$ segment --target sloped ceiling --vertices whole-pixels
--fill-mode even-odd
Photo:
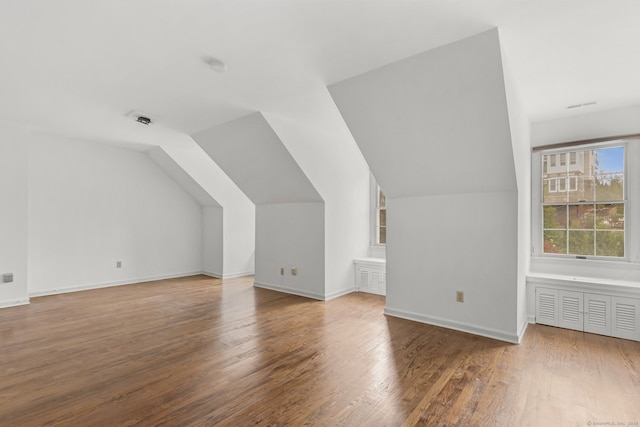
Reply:
[[[270,106],[286,98],[306,92],[309,88],[329,85],[392,62],[496,27],[500,28],[506,50],[527,114],[533,119],[552,118],[640,103],[640,80],[636,76],[640,63],[640,27],[636,22],[640,12],[638,0],[539,0],[535,1],[489,0],[431,1],[401,0],[304,0],[181,0],[113,0],[105,1],[69,0],[3,0],[0,16],[0,118],[22,122],[72,136],[154,144],[152,132],[144,132],[125,115],[133,109],[156,115],[164,126],[188,135],[257,111],[268,111]],[[215,56],[228,63],[228,73],[216,74],[202,61],[205,56]],[[596,100],[598,105],[567,111],[566,106]]]
[[[255,113],[212,128],[194,135],[193,138],[204,150],[225,172],[255,205],[304,202],[318,202],[323,200],[297,163],[261,114]]]
[[[330,86],[329,90],[383,190],[389,197],[399,197],[478,192],[508,191],[516,189],[516,183],[498,31],[494,29],[479,35],[429,51]]]
[[[160,147],[156,147],[146,152],[147,155],[177,183],[203,206],[208,207],[221,207],[219,203],[204,189],[170,156]]]

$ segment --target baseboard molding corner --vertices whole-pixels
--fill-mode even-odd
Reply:
[[[293,288],[261,282],[254,281],[254,286],[260,288],[286,293],[322,301],[325,300],[325,296],[315,293]]]
[[[350,288],[344,289],[327,294],[324,299],[329,300],[337,298],[357,291],[358,290],[354,287]]]
[[[208,271],[202,271],[201,274],[214,278],[219,279],[223,279],[222,274],[210,272]]]
[[[395,309],[390,307],[385,307],[384,314],[390,316],[418,322],[454,330],[510,343],[515,344],[519,344],[519,338],[517,334],[513,334],[502,331],[477,326],[464,323],[421,314],[399,309]]]
[[[223,274],[223,279],[229,279],[248,276],[253,276],[255,273],[255,271],[246,271],[248,272],[243,272],[229,273]]]

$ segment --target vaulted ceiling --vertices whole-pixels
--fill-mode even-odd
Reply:
[[[529,117],[538,120],[640,103],[640,79],[636,78],[640,63],[640,3],[636,0],[365,0],[78,0],[3,0],[0,16],[0,118],[29,123],[36,127],[72,136],[118,142],[149,142],[179,134],[192,134],[257,111],[269,112],[270,107],[282,101],[441,45],[496,27]],[[158,117],[155,130],[146,129],[125,116],[134,109]],[[208,57],[217,57],[228,65],[227,73],[215,73],[203,60]],[[572,109],[566,106],[593,102],[598,104]]]

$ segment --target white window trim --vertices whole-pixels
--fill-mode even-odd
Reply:
[[[370,174],[370,246],[378,248],[385,248],[386,244],[378,243],[378,198],[378,186],[377,182],[372,174]]]
[[[531,157],[532,163],[531,167],[532,179],[531,229],[532,257],[564,259],[570,260],[578,258],[578,256],[569,254],[546,254],[543,249],[542,216],[542,156],[546,154],[556,154],[573,150],[582,150],[592,148],[603,148],[615,146],[625,146],[624,160],[626,173],[624,182],[625,230],[625,257],[586,256],[586,260],[594,260],[626,263],[631,262],[638,263],[640,259],[640,211],[640,198],[633,198],[628,196],[640,193],[640,165],[633,163],[633,170],[629,170],[629,158],[640,159],[640,141],[628,143],[628,141],[613,139],[609,141],[551,150],[535,151]]]

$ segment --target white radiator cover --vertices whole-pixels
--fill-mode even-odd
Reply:
[[[357,291],[371,293],[379,295],[386,295],[386,264],[385,260],[379,259],[360,259],[354,260],[355,266],[355,287]]]

